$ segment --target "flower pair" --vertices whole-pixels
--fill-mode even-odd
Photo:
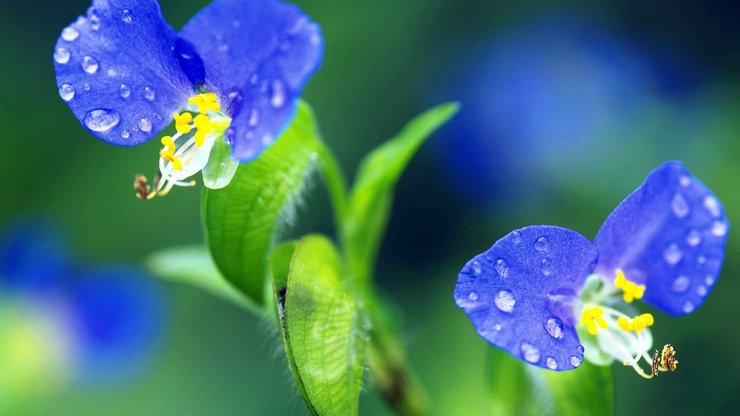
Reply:
[[[723,262],[728,223],[721,204],[712,192],[678,162],[667,162],[649,174],[644,183],[625,199],[608,217],[592,242],[575,231],[553,226],[530,226],[512,232],[498,241],[488,250],[470,260],[460,272],[454,293],[455,303],[466,312],[478,333],[490,343],[533,365],[559,371],[577,368],[585,359],[604,365],[616,360],[632,367],[642,376],[650,378],[662,371],[675,370],[677,363],[672,345],[651,353],[652,339],[649,328],[656,323],[652,314],[638,314],[630,304],[638,298],[670,315],[686,315],[701,306],[717,280]],[[651,369],[647,372],[638,364],[643,358]]]
[[[205,183],[216,188],[225,186],[233,175],[237,163],[252,160],[276,139],[295,114],[297,98],[307,80],[319,66],[324,51],[320,28],[308,19],[297,7],[275,0],[217,0],[194,16],[178,34],[164,19],[156,0],[94,0],[87,13],[62,31],[53,54],[59,93],[83,126],[95,136],[109,143],[128,146],[142,143],[157,135],[175,119],[176,133],[162,139],[158,179],[152,190],[142,177],[137,182],[138,196],[146,198],[165,193],[175,185],[192,185],[186,179],[207,167],[214,148],[221,140],[231,147],[231,156],[211,162],[228,165],[228,169],[213,168],[213,175],[228,176],[206,178]]]

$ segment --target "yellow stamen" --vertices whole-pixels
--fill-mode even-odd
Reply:
[[[645,286],[643,285],[639,285],[635,283],[628,280],[625,275],[622,269],[616,269],[616,278],[614,283],[616,288],[620,289],[624,292],[623,297],[624,301],[628,303],[632,303],[634,299],[640,299],[644,296]]]
[[[205,114],[200,114],[194,118],[193,123],[197,129],[197,130],[194,136],[196,145],[201,148],[205,140],[205,136],[211,132],[213,128],[213,126],[210,120]]]
[[[174,113],[174,119],[176,123],[176,128],[177,132],[182,134],[186,134],[190,132],[192,127],[189,123],[192,121],[192,116],[189,112],[185,112],[181,114]]]
[[[648,313],[646,313],[635,317],[631,320],[625,317],[618,318],[617,323],[620,328],[625,331],[634,331],[635,333],[639,333],[646,328],[652,326],[654,323],[654,319],[652,315]]]
[[[203,94],[199,94],[195,96],[188,99],[188,102],[191,104],[197,105],[199,113],[206,114],[208,110],[215,111],[220,111],[221,107],[219,102],[217,102],[217,98],[216,94],[212,93],[205,93]]]
[[[581,323],[586,324],[588,332],[592,335],[596,335],[598,331],[598,326],[602,329],[607,329],[608,326],[606,321],[603,318],[603,308],[597,306],[589,308],[583,310],[581,319]]]

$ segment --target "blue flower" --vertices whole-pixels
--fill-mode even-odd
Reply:
[[[71,375],[78,382],[87,384],[126,379],[136,375],[144,368],[160,337],[164,323],[164,314],[160,290],[151,277],[132,267],[102,267],[93,269],[80,267],[67,254],[61,237],[50,227],[34,221],[22,221],[8,227],[0,236],[0,296],[4,299],[17,299],[31,310],[25,311],[29,316],[35,313],[48,317],[50,327],[59,328],[65,337],[57,337],[56,342],[38,346],[40,351],[28,352],[52,356],[68,361],[69,365],[60,368],[70,367],[73,371]]]
[[[194,184],[184,180],[205,168],[214,145],[221,137],[230,146],[232,159],[217,162],[229,164],[227,177],[206,179],[206,185],[216,188],[225,186],[233,175],[238,161],[249,161],[258,155],[277,138],[295,114],[298,97],[308,79],[320,64],[323,52],[323,41],[319,27],[305,16],[297,7],[275,0],[217,0],[194,16],[178,34],[163,18],[156,0],[94,0],[87,13],[62,31],[53,54],[59,93],[86,130],[106,142],[118,145],[136,145],[151,139],[175,120],[176,133],[163,138],[159,164],[160,178],[151,191],[143,178],[139,180],[137,190],[140,197],[148,198],[166,193],[175,185],[187,186]]]
[[[647,378],[676,368],[675,352],[670,345],[651,355],[652,337],[648,328],[656,322],[650,313],[637,314],[630,303],[635,299],[641,299],[668,314],[675,316],[689,314],[701,306],[717,280],[723,260],[728,228],[723,206],[712,192],[678,162],[667,162],[649,174],[644,183],[625,199],[607,218],[593,242],[574,231],[554,226],[530,226],[512,232],[498,241],[488,250],[470,260],[460,272],[454,294],[455,303],[466,312],[480,336],[515,357],[537,366],[559,371],[577,368],[585,358],[595,363],[605,365],[615,359],[633,367],[639,374]],[[638,363],[644,358],[651,370],[646,373]]]

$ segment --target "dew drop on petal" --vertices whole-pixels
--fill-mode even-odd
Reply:
[[[697,258],[697,262],[700,266],[701,265],[705,264],[707,260],[705,256],[703,255],[699,255]]]
[[[671,290],[676,293],[680,294],[686,292],[688,289],[690,284],[690,280],[687,276],[681,275],[674,279],[673,283],[671,285]]]
[[[666,247],[663,253],[664,260],[669,264],[674,265],[681,261],[683,257],[683,253],[679,247],[676,243],[672,243]]]
[[[549,251],[549,242],[547,238],[543,236],[538,238],[535,242],[534,246],[537,251],[541,252],[545,252]]]
[[[152,129],[152,124],[150,120],[146,118],[142,118],[144,119],[139,120],[138,126],[141,131],[147,133],[149,133]]]
[[[557,368],[557,361],[552,357],[547,357],[546,360],[546,364],[548,368],[552,370],[556,370]]]
[[[693,312],[695,308],[695,305],[690,301],[686,301],[683,306],[683,312],[688,314],[689,313]]]
[[[704,283],[708,286],[712,286],[715,282],[715,281],[714,277],[710,274],[709,274],[707,275],[706,275]]]
[[[528,362],[533,363],[537,363],[540,358],[540,352],[538,348],[526,342],[522,342],[520,349],[522,358]]]
[[[130,132],[127,130],[123,130],[121,133],[121,137],[125,139],[129,138],[130,136]]]
[[[583,355],[585,352],[585,347],[584,349],[583,345],[578,345],[577,348],[578,353],[581,355]]]
[[[691,179],[687,176],[684,175],[679,178],[679,182],[681,186],[685,187],[689,187],[691,184]]]
[[[501,311],[507,313],[511,313],[515,305],[516,301],[511,291],[505,290],[501,290],[495,295],[494,299],[494,303],[497,308]]]
[[[553,317],[547,320],[545,324],[545,328],[550,336],[556,339],[560,339],[564,336],[564,331],[563,324],[561,320]]]
[[[65,83],[66,84],[62,84],[59,88],[59,94],[61,98],[65,101],[70,101],[74,98],[75,92],[75,90],[73,86],[69,84]]]
[[[502,330],[502,325],[498,324],[495,324],[493,328],[497,332]]]
[[[264,135],[263,136],[261,142],[263,146],[266,146],[273,142],[273,136],[270,134],[266,134]]]
[[[227,44],[222,44],[217,47],[218,51],[222,53],[228,53],[229,49],[229,45]]]
[[[276,80],[272,82],[272,92],[271,103],[273,107],[278,108],[282,107],[284,105],[286,98],[286,93],[284,85],[280,80]]]
[[[513,243],[516,245],[518,245],[522,244],[523,240],[523,239],[520,232],[518,231],[514,231],[510,234],[512,235]]]
[[[248,122],[249,126],[254,127],[259,123],[259,118],[260,118],[258,109],[255,108],[250,111],[249,119]]]
[[[577,367],[581,365],[582,361],[582,359],[575,355],[570,357],[570,362],[573,367]]]
[[[694,229],[690,229],[688,233],[686,238],[686,242],[689,246],[694,247],[698,246],[701,242],[702,239],[700,234],[698,230]]]
[[[122,11],[121,20],[125,23],[131,23],[133,20],[133,16],[130,10],[131,9],[125,9]]]
[[[79,31],[75,28],[73,26],[69,26],[62,30],[61,36],[63,40],[71,42],[76,40],[80,35]]]
[[[482,272],[482,267],[480,263],[476,260],[471,263],[471,268],[475,276],[480,276]]]
[[[712,234],[717,237],[722,237],[726,234],[727,230],[727,225],[724,221],[718,220],[717,220],[713,222],[711,229]]]
[[[719,202],[714,196],[708,195],[703,199],[703,204],[708,213],[713,217],[717,218],[721,216],[721,211]]]
[[[223,136],[224,138],[225,143],[230,146],[234,144],[234,139],[236,132],[234,128],[233,127],[229,127],[225,132]]]
[[[95,109],[87,113],[83,119],[83,124],[90,130],[96,132],[105,132],[116,126],[120,121],[120,115],[115,110],[107,109]]]
[[[129,97],[131,93],[131,90],[129,86],[125,84],[121,84],[119,88],[119,93],[120,97],[124,98],[124,99]]]
[[[479,297],[478,293],[474,291],[471,291],[468,295],[468,299],[473,302],[474,302],[478,301]]]
[[[147,86],[144,90],[144,98],[149,101],[153,101],[156,97],[156,93],[154,89],[152,88]]]
[[[63,47],[60,47],[55,50],[54,57],[55,62],[59,64],[65,64],[69,62],[71,54],[69,50]]]
[[[702,285],[699,285],[696,290],[696,292],[699,296],[703,297],[706,296],[708,291],[706,286]]]
[[[111,68],[107,70],[107,75],[110,77],[115,77],[117,75],[117,71],[115,69]]]
[[[503,278],[508,278],[509,274],[509,269],[508,264],[505,259],[501,258],[500,258],[498,259],[497,259],[494,267],[499,276]]]
[[[250,84],[255,85],[258,83],[259,79],[259,77],[257,73],[253,73],[250,77]]]
[[[680,193],[676,193],[673,198],[671,205],[671,207],[675,215],[679,218],[685,218],[690,213],[690,209],[688,204],[685,198]]]
[[[83,57],[80,64],[82,69],[89,74],[93,74],[98,71],[99,65],[98,61],[94,58],[88,55]]]
[[[552,262],[546,258],[541,260],[541,273],[545,276],[549,276],[553,273]]]
[[[83,87],[84,91],[90,91],[91,87],[89,83],[84,83]]]

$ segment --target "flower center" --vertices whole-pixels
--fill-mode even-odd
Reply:
[[[630,366],[641,376],[649,379],[657,376],[659,372],[674,371],[678,363],[675,359],[675,351],[670,344],[666,344],[660,354],[656,350],[651,356],[652,336],[649,329],[654,323],[654,317],[648,312],[631,317],[617,308],[621,307],[629,309],[630,307],[621,302],[631,303],[635,299],[640,299],[644,294],[645,286],[629,281],[621,269],[617,269],[614,286],[606,284],[594,274],[589,278],[583,291],[584,305],[581,315],[581,323],[595,340],[601,350],[613,359],[619,360],[626,366]],[[651,370],[648,375],[639,364],[643,358]]]
[[[211,151],[217,139],[221,137],[232,121],[228,116],[221,112],[221,107],[215,93],[202,93],[190,98],[183,112],[174,114],[176,134],[165,136],[161,139],[162,148],[159,153],[159,170],[156,176],[154,185],[150,186],[145,176],[136,174],[134,185],[138,199],[151,199],[157,196],[164,196],[175,186],[195,186],[195,181],[186,179],[201,171],[206,166]]]

